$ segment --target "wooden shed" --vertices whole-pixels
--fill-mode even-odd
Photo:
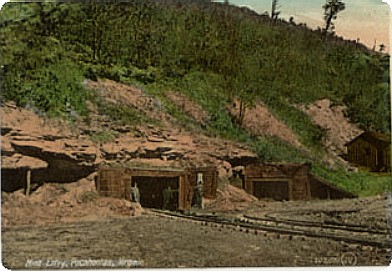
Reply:
[[[213,199],[216,195],[217,179],[217,171],[215,167],[177,169],[171,168],[151,168],[119,167],[101,167],[98,172],[97,187],[98,192],[102,196],[130,199],[131,186],[138,185],[140,192],[140,202],[143,207],[152,208],[163,208],[163,190],[170,188],[173,192],[174,196],[167,207],[171,210],[188,210],[191,208],[198,175],[202,175],[204,191],[204,197]]]
[[[246,191],[260,199],[289,200],[332,199],[354,197],[354,195],[342,190],[326,181],[316,177],[310,173],[311,164],[253,164],[245,167],[245,172],[244,187]]]
[[[347,158],[350,163],[355,166],[359,166],[367,168],[373,171],[391,171],[390,157],[391,141],[390,135],[385,134],[373,131],[366,131],[355,138],[351,141],[346,144],[347,150]]]

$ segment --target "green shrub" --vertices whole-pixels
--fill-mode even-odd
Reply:
[[[113,141],[116,137],[115,133],[111,131],[99,131],[90,134],[90,138],[93,142],[98,143],[102,143],[109,142]]]
[[[4,81],[2,79],[2,98],[5,100],[13,100],[20,106],[25,106],[35,108],[43,114],[50,116],[57,116],[74,118],[78,116],[86,114],[86,93],[82,84],[84,79],[81,70],[78,65],[72,62],[60,45],[55,40],[46,39],[42,48],[33,47],[28,51],[24,51],[19,55],[15,56],[12,62],[6,64],[3,70]]]
[[[93,202],[94,201],[98,198],[99,198],[99,195],[97,191],[86,191],[82,193],[80,197],[80,201],[83,203]]]
[[[347,172],[344,168],[336,169],[330,169],[320,165],[313,164],[312,168],[312,172],[318,176],[323,178],[335,184],[339,187],[356,195],[361,196],[370,196],[379,194],[387,191],[391,191],[392,185],[392,179],[390,174],[376,173],[362,171],[356,172]]]

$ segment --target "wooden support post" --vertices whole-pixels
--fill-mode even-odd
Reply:
[[[293,200],[293,192],[292,194],[293,186],[293,179],[290,179],[288,182],[288,199],[289,201]]]
[[[185,176],[181,175],[183,176],[179,176],[178,181],[178,208],[179,210],[183,210],[186,208],[185,195],[186,191],[185,190]]]
[[[132,184],[132,177],[131,175],[127,178],[129,178],[129,180],[127,184],[128,188],[127,186],[128,191],[127,196],[128,198],[126,199],[132,201],[132,197],[131,193],[132,189],[131,190]]]
[[[101,185],[101,169],[99,169],[96,176],[95,177],[95,184],[99,195],[102,196]]]
[[[29,196],[30,192],[31,182],[31,171],[32,170],[28,169],[26,177],[26,196]]]
[[[307,175],[306,187],[307,191],[307,195],[306,199],[309,200],[313,199],[312,198],[311,188],[310,181],[310,177],[311,176]]]

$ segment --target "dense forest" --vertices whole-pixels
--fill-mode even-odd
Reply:
[[[207,126],[200,129],[211,134],[248,142],[265,160],[287,160],[304,159],[303,154],[273,138],[251,138],[240,126],[241,120],[232,120],[227,112],[227,105],[236,97],[242,102],[244,111],[260,100],[281,120],[298,135],[302,143],[315,153],[323,152],[321,144],[325,131],[312,123],[309,117],[299,109],[298,105],[305,105],[320,99],[329,98],[334,104],[346,106],[346,115],[363,128],[382,131],[390,131],[389,64],[389,55],[369,50],[363,45],[331,35],[324,37],[321,30],[312,30],[303,25],[278,19],[271,20],[267,14],[261,15],[247,8],[204,0],[194,1],[134,1],[124,2],[107,1],[65,2],[7,3],[0,12],[2,101],[13,100],[20,106],[28,107],[45,116],[69,118],[77,117],[84,118],[88,113],[85,102],[91,98],[83,85],[84,79],[108,78],[119,82],[141,86],[152,95],[160,97],[166,89],[182,92],[200,103],[212,116]],[[121,119],[121,115],[136,112],[103,105],[102,113]],[[184,116],[167,102],[167,111],[181,120]],[[306,155],[305,160],[315,157]]]

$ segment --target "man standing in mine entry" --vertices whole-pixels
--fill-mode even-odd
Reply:
[[[197,176],[197,183],[195,189],[193,204],[194,207],[202,209],[204,208],[203,199],[203,178],[203,173],[198,173]]]
[[[162,190],[163,196],[163,205],[162,209],[165,210],[167,210],[167,207],[171,198],[171,187],[169,186]]]
[[[162,209],[164,210],[168,210],[170,206],[171,201],[174,193],[178,192],[178,190],[172,189],[171,188],[170,184],[169,186],[162,191],[163,195],[163,205]]]
[[[138,187],[137,186],[137,182],[135,182],[134,187],[131,187],[131,202],[140,203],[140,191]]]

